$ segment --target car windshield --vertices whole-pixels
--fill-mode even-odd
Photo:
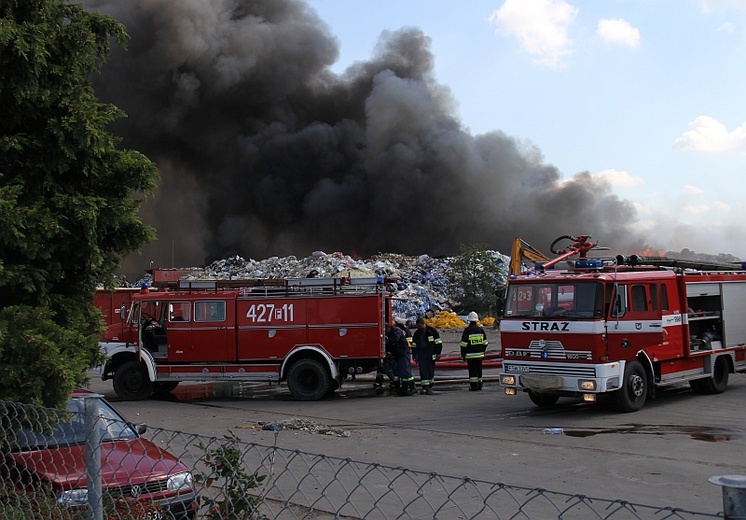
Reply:
[[[86,443],[86,435],[84,405],[84,398],[71,398],[68,403],[67,412],[60,414],[59,422],[45,429],[40,421],[40,429],[24,429],[18,432],[17,441],[19,450],[39,449],[82,444]],[[99,415],[94,421],[102,441],[127,440],[137,439],[138,435],[129,424],[112,408],[104,400],[99,400]]]
[[[582,319],[591,319],[603,317],[604,305],[604,289],[603,284],[596,282],[574,283],[559,282],[553,283],[510,284],[508,291],[505,313],[506,318],[516,317]]]

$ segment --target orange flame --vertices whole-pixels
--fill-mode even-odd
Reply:
[[[637,255],[644,256],[651,256],[662,257],[664,256],[664,252],[647,247],[647,248],[643,250],[636,253]]]

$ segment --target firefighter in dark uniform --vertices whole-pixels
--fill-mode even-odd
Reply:
[[[387,352],[392,352],[395,360],[395,376],[399,378],[400,384],[398,395],[403,396],[413,395],[415,393],[414,382],[414,378],[411,371],[411,354],[409,344],[403,331],[399,327],[394,326],[390,323],[386,323],[386,348]]]
[[[416,329],[412,337],[413,351],[413,356],[418,364],[420,373],[421,388],[420,393],[423,394],[432,395],[432,388],[434,383],[435,367],[436,360],[440,358],[442,350],[442,341],[436,329],[427,325],[424,318],[421,317],[416,320]]]
[[[389,345],[387,340],[385,356],[378,369],[374,385],[374,389],[378,395],[383,395],[385,392],[384,385],[385,377],[388,377],[389,381],[389,391],[398,391],[400,387],[400,380],[395,374],[395,360],[394,353],[388,350]]]
[[[469,377],[469,391],[475,391],[481,390],[483,385],[482,365],[488,343],[487,337],[483,328],[478,325],[478,314],[472,310],[467,317],[469,324],[463,332],[460,344],[461,358],[467,362]]]

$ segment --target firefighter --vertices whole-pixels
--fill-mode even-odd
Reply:
[[[460,343],[461,357],[467,364],[469,376],[469,391],[475,391],[482,390],[483,383],[482,370],[482,364],[488,344],[488,340],[484,329],[478,325],[478,314],[472,310],[467,317],[469,324],[463,332]]]
[[[395,360],[393,352],[388,351],[388,341],[387,343],[387,348],[384,359],[382,361],[377,371],[374,387],[377,394],[381,395],[385,393],[384,385],[385,377],[388,377],[389,381],[389,391],[398,391],[400,384],[400,380],[395,374]]]
[[[420,394],[432,395],[432,388],[434,383],[435,367],[435,362],[440,358],[442,350],[442,341],[436,329],[427,325],[423,317],[419,317],[416,321],[416,329],[412,337],[413,349],[413,356],[418,364],[420,375],[421,387]]]
[[[392,353],[395,361],[395,376],[400,380],[400,386],[398,390],[398,395],[403,396],[413,395],[415,393],[414,382],[414,378],[411,371],[411,355],[410,348],[405,335],[399,327],[394,326],[390,323],[386,323],[386,351]]]
[[[413,348],[412,335],[409,329],[401,318],[394,318],[395,325],[404,332],[407,342],[411,350]]]

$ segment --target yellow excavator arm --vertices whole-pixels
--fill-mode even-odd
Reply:
[[[511,253],[509,274],[517,275],[521,273],[522,262],[524,258],[529,260],[536,264],[546,262],[550,260],[550,258],[527,243],[519,237],[516,237],[513,242]]]

